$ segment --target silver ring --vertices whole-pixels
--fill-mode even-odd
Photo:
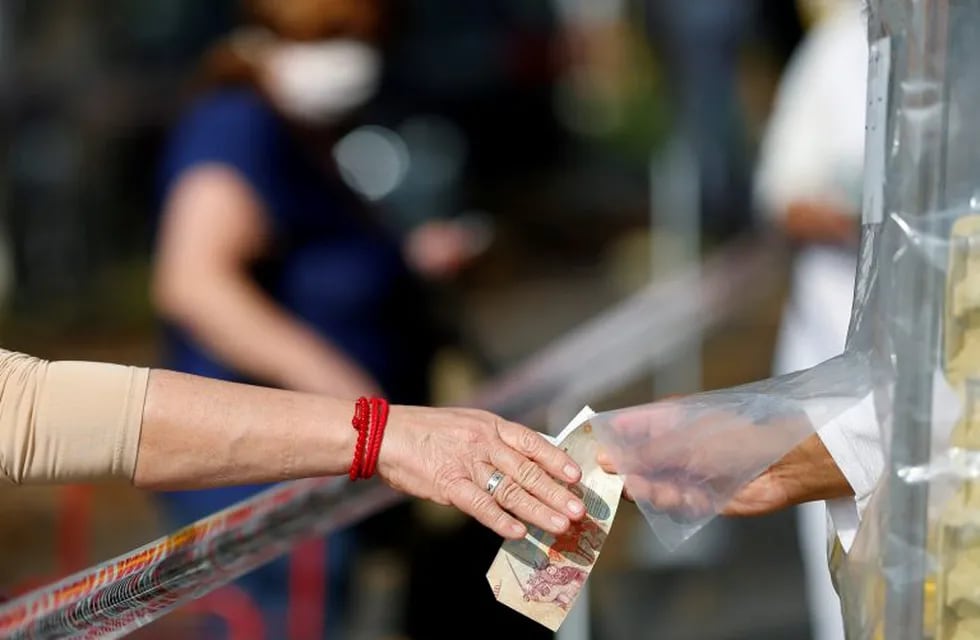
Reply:
[[[491,496],[494,494],[505,477],[503,473],[498,470],[494,470],[494,471],[489,478],[486,485],[486,489]]]

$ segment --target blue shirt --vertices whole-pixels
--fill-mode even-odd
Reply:
[[[161,191],[166,194],[185,171],[212,162],[234,169],[259,194],[273,234],[273,250],[269,259],[255,266],[255,279],[273,299],[371,372],[394,402],[424,402],[426,370],[432,342],[420,310],[420,290],[403,263],[398,246],[373,222],[361,202],[325,165],[320,166],[308,147],[301,145],[284,120],[254,91],[245,87],[215,91],[198,100],[176,125],[161,166]],[[167,327],[168,366],[178,370],[223,379],[243,381],[242,376],[214,358],[178,328]]]

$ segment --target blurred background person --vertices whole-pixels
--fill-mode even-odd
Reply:
[[[160,169],[161,209],[153,275],[154,302],[166,325],[165,366],[184,372],[350,398],[382,392],[394,402],[423,402],[428,397],[428,367],[436,342],[422,293],[407,260],[427,275],[448,276],[468,257],[465,233],[444,222],[416,228],[401,245],[340,178],[330,150],[357,113],[374,95],[381,80],[381,1],[257,0],[243,3],[252,20],[212,48],[205,56],[195,98],[172,129]],[[343,623],[345,580],[352,552],[350,535],[333,536],[327,561],[315,542],[296,552],[290,569],[285,559],[271,564],[239,581],[266,614],[266,628],[283,637],[301,610],[316,612],[324,603],[288,602],[290,580],[311,586],[307,593],[290,594],[301,599],[322,594],[312,563],[330,568],[328,623],[336,632]],[[170,493],[163,500],[176,524],[187,524],[232,504],[265,487]],[[304,582],[297,572],[313,576]]]
[[[800,3],[813,21],[813,27],[786,69],[762,146],[756,179],[756,194],[761,210],[797,247],[790,299],[783,314],[773,371],[778,374],[807,368],[842,352],[850,318],[861,205],[864,152],[867,62],[866,26],[857,0],[823,0]],[[822,501],[800,506],[798,514],[814,639],[833,640],[844,638],[838,597],[832,585],[827,565],[827,509]],[[831,516],[836,508],[847,508],[842,505],[829,504]]]

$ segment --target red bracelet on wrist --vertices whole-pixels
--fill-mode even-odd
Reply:
[[[373,476],[376,470],[379,454],[390,407],[385,399],[376,397],[370,398],[362,397],[357,400],[352,425],[358,433],[352,462],[349,473],[350,480],[367,479]]]
[[[354,415],[351,422],[352,426],[358,433],[354,451],[353,459],[348,476],[352,482],[359,477],[365,453],[369,427],[369,416],[370,410],[367,398],[361,397],[356,401]]]
[[[371,428],[362,477],[367,478],[373,476],[376,470],[381,446],[388,417],[389,409],[388,403],[384,400],[380,398],[371,398]]]

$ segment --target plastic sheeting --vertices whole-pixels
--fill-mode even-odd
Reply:
[[[816,368],[726,390],[697,394],[684,398],[599,414],[593,421],[608,454],[625,477],[627,488],[660,540],[673,550],[722,511],[742,488],[822,426],[861,402],[871,391],[866,358],[858,352],[829,360]]]
[[[980,0],[876,0],[868,7],[870,57],[862,237],[850,332],[844,354],[809,370],[736,388],[602,414],[593,421],[655,533],[670,547],[679,544],[719,513],[745,485],[816,431],[824,441],[853,445],[837,448],[835,458],[849,479],[875,468],[872,457],[884,462],[872,481],[873,492],[856,500],[863,514],[855,540],[835,540],[830,559],[842,601],[848,639],[939,638],[953,640],[980,639],[980,65]]]

